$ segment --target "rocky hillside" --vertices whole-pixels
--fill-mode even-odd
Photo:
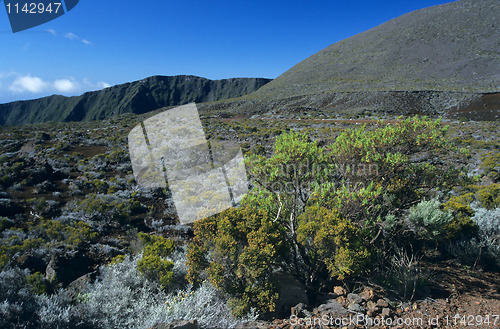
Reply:
[[[376,91],[443,91],[484,93],[500,91],[500,2],[496,0],[471,0],[455,2],[423,9],[406,14],[365,32],[331,45],[296,65],[259,91],[259,94],[275,96],[286,91],[287,96],[294,96],[327,92]]]
[[[237,78],[218,80],[211,80],[194,76],[154,76],[142,80],[110,87],[99,91],[89,92],[79,96],[67,97],[56,95],[28,101],[19,101],[6,104],[0,104],[0,125],[18,125],[30,123],[39,123],[51,121],[57,122],[98,120],[125,113],[131,113],[142,114],[163,107],[172,106],[194,102],[208,102],[237,97],[253,92],[271,80],[259,78]]]
[[[335,113],[364,114],[371,112],[398,114],[413,112],[429,114],[445,114],[460,116],[468,115],[476,119],[497,119],[500,109],[500,75],[500,2],[496,0],[464,0],[415,11],[396,18],[367,31],[336,43],[302,61],[250,96],[255,103],[250,106],[244,102],[236,106],[243,113],[257,108],[262,112],[281,110],[294,110],[301,107],[325,110]]]

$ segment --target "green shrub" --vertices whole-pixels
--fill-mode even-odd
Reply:
[[[200,283],[204,278],[204,272],[212,284],[232,296],[231,305],[233,314],[237,316],[244,314],[254,307],[263,312],[270,312],[274,311],[277,298],[278,284],[275,280],[276,270],[280,268],[280,263],[285,260],[288,249],[284,230],[277,222],[273,222],[269,213],[264,209],[259,209],[249,206],[244,206],[240,208],[231,208],[215,216],[203,219],[193,223],[196,235],[188,250],[188,280],[192,283]]]
[[[30,233],[37,238],[19,238],[24,234],[13,235],[7,240],[0,241],[0,268],[6,265],[15,254],[25,252],[35,248],[60,246],[72,248],[76,248],[85,244],[90,243],[96,239],[98,235],[88,224],[81,222],[74,222],[70,224],[64,224],[58,221],[52,220],[43,220],[33,226],[30,223]],[[16,228],[12,229],[13,230],[23,230]]]
[[[417,234],[425,239],[436,240],[442,238],[446,235],[446,228],[453,218],[452,214],[449,212],[445,212],[440,209],[441,204],[436,200],[424,201],[419,202],[416,206],[410,208],[409,217],[411,224],[413,224]]]
[[[369,131],[365,126],[344,131],[328,149],[328,156],[331,157],[337,168],[337,174],[340,181],[350,182],[354,185],[359,182],[366,185],[371,182],[375,187],[382,186],[385,193],[392,194],[396,197],[394,207],[405,208],[423,197],[429,187],[442,188],[446,189],[459,178],[458,171],[447,166],[441,165],[435,160],[454,150],[451,146],[449,139],[445,137],[448,127],[442,126],[440,120],[433,121],[426,118],[415,117],[399,121],[393,124]]]
[[[146,234],[140,231],[139,236],[140,241],[144,244],[143,257],[138,261],[137,270],[149,279],[159,282],[162,287],[166,287],[171,281],[173,277],[173,272],[172,270],[174,263],[166,259],[175,249],[174,243],[170,240],[160,236]]]
[[[108,183],[106,181],[98,179],[96,179],[92,181],[92,183],[95,187],[98,192],[102,193],[106,193],[109,187]]]
[[[0,232],[1,232],[7,228],[8,228],[9,224],[9,220],[8,219],[4,217],[0,217]]]
[[[106,192],[107,194],[111,194],[115,193],[120,190],[118,186],[116,185],[111,185]]]
[[[171,281],[173,277],[172,267],[173,269],[173,263],[158,256],[149,254],[144,254],[142,258],[139,260],[137,265],[138,271],[149,279],[159,282],[162,287],[166,287]]]
[[[472,218],[474,215],[474,210],[468,205],[462,203],[462,198],[458,197],[452,197],[449,201],[444,204],[444,210],[452,213],[453,219],[447,224],[445,229],[447,233],[447,238],[451,240],[461,237],[466,236],[472,236],[476,234],[478,228],[476,224]]]
[[[342,218],[337,210],[330,210],[316,205],[311,207],[306,208],[305,212],[299,217],[299,226],[297,231],[298,241],[307,248],[311,260],[315,263],[319,261],[325,265],[332,277],[336,277],[340,280],[359,274],[365,268],[369,255],[368,247],[364,243],[363,233],[360,228],[347,219]],[[314,269],[318,272],[321,268]]]
[[[478,188],[477,194],[477,198],[480,203],[484,208],[489,209],[493,209],[500,206],[500,184],[492,184],[490,185],[482,186]]]
[[[31,274],[26,277],[27,282],[31,287],[35,293],[41,295],[43,294],[47,294],[49,289],[49,285],[43,274],[39,272],[34,272],[36,273]]]
[[[481,158],[482,162],[480,168],[483,169],[485,175],[486,175],[490,177],[495,181],[499,181],[497,180],[500,179],[499,173],[500,161],[500,152],[498,151],[492,151],[482,155]]]
[[[111,195],[99,194],[88,194],[86,198],[75,203],[74,210],[77,211],[82,211],[88,214],[103,217],[109,217],[116,220],[125,220],[130,215],[136,214],[144,211],[144,208],[139,201],[131,199],[119,199],[115,198]]]
[[[33,228],[49,244],[62,243],[66,246],[73,248],[79,247],[79,246],[90,243],[98,238],[98,233],[94,232],[91,226],[83,222],[79,221],[68,224],[64,224],[55,220],[44,220]]]
[[[42,238],[31,239],[27,239],[23,240],[16,236],[12,236],[6,241],[4,240],[0,242],[0,268],[2,268],[10,262],[15,254],[33,249],[42,246],[44,242]]]
[[[118,255],[112,258],[112,259],[109,264],[111,265],[120,263],[124,261],[126,257],[126,255],[125,255],[122,254]]]

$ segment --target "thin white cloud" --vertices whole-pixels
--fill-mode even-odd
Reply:
[[[92,42],[87,39],[80,38],[79,36],[71,32],[69,32],[64,35],[64,36],[66,39],[73,40],[80,40],[83,44],[88,45],[92,44]]]
[[[79,85],[77,82],[67,79],[58,79],[60,80],[56,80],[53,82],[53,86],[58,92],[67,93],[71,92],[76,91],[79,89]]]
[[[98,82],[96,85],[97,88],[102,89],[110,87],[110,84],[109,84],[105,82]]]
[[[21,76],[17,77],[9,87],[9,91],[10,90],[15,93],[23,93],[27,92],[32,93],[40,93],[44,91],[47,87],[47,83],[38,77],[34,77],[29,75],[25,76]]]
[[[78,95],[88,91],[104,89],[111,86],[106,82],[102,81],[98,82],[93,82],[86,78],[78,80],[72,77],[68,77],[52,80],[48,80],[29,74],[21,74],[14,72],[0,72],[0,95],[5,98],[9,94],[9,101],[26,97],[41,96],[53,94],[60,94],[68,96]]]
[[[16,72],[12,71],[8,72],[0,72],[0,79],[5,79],[16,75]]]
[[[57,35],[57,32],[53,29],[49,29],[45,31],[47,31],[47,32],[53,35]]]
[[[64,37],[71,40],[75,39],[79,39],[79,38],[76,34],[69,32],[65,34]]]

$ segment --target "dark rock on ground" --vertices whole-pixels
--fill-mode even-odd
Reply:
[[[47,264],[42,257],[34,255],[35,254],[29,253],[28,254],[24,254],[19,257],[15,260],[15,265],[22,269],[28,269],[33,272],[41,272],[41,273],[45,272],[45,271]]]
[[[276,313],[280,316],[289,316],[291,308],[299,303],[309,304],[308,296],[307,295],[305,286],[295,279],[285,274],[280,274],[279,277],[280,287],[279,298],[276,304]]]
[[[75,300],[80,294],[84,292],[86,288],[95,278],[97,276],[97,272],[93,272],[84,275],[71,282],[68,286],[65,291],[65,293],[71,300]]]
[[[88,273],[92,262],[87,258],[81,250],[72,251],[55,254],[51,257],[50,261],[45,270],[45,275],[48,280],[66,286],[73,281],[82,276]]]
[[[21,207],[16,203],[9,199],[0,199],[0,216],[4,216],[6,217],[13,216],[22,211],[22,207]]]

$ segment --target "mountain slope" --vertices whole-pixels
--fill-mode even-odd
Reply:
[[[179,105],[194,102],[208,102],[237,97],[253,92],[271,80],[260,78],[237,78],[218,80],[211,80],[194,76],[154,76],[142,80],[110,87],[99,91],[89,92],[79,96],[67,97],[56,95],[28,101],[19,101],[0,105],[0,125],[10,124],[15,125],[53,121],[86,121],[102,119],[124,113],[145,113],[162,107]]]
[[[466,0],[422,9],[401,16],[372,29],[334,44],[302,61],[261,89],[257,94],[273,96],[285,93],[290,96],[328,92],[377,91],[448,91],[481,93],[500,91],[500,0]]]
[[[476,120],[499,120],[500,114],[500,0],[464,0],[418,10],[401,16],[362,33],[336,43],[307,58],[255,92],[238,100],[225,101],[201,107],[207,111],[249,116],[255,114],[271,116],[278,114],[285,116],[298,112],[309,111],[309,115],[346,116],[353,117],[374,114],[404,115],[409,114],[442,115],[452,118],[465,117]]]

